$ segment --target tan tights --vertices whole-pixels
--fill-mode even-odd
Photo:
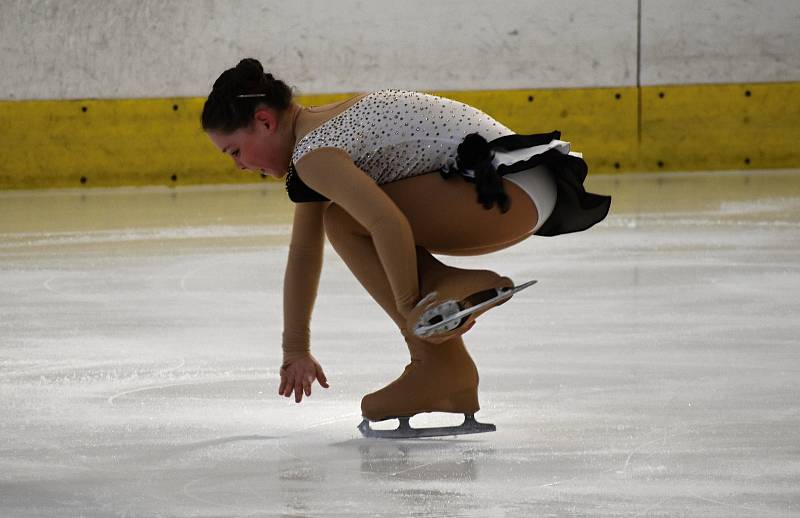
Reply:
[[[390,284],[368,231],[336,204],[331,204],[324,215],[325,231],[330,242],[362,285],[399,327],[411,353],[411,362],[400,377],[387,387],[366,396],[362,401],[362,414],[372,420],[436,411],[473,413],[479,409],[477,397],[478,376],[476,368],[465,348],[461,336],[439,344],[431,344],[419,339],[406,330],[406,320],[397,309]],[[504,214],[497,208],[486,210],[477,202],[474,185],[457,178],[445,180],[437,173],[430,173],[381,186],[409,221],[415,238],[421,295],[428,293],[444,282],[456,283],[493,272],[460,269],[446,266],[432,256],[431,252],[449,255],[479,255],[503,249],[529,237],[536,224],[537,212],[535,206],[526,193],[513,183],[504,180],[504,186],[511,202],[509,211]]]

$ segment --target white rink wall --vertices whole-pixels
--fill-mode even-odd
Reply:
[[[292,2],[269,0],[73,0],[3,0],[0,4],[0,99],[139,98],[206,95],[216,75],[245,56],[258,57],[272,72],[305,93],[365,91],[387,87],[445,90],[618,86],[661,84],[789,81],[800,80],[800,3],[796,0],[714,0],[702,3],[685,0],[641,0],[621,0],[563,1],[389,0],[300,0]]]
[[[641,54],[642,58],[641,85],[716,83],[784,82],[800,80],[800,0],[642,0],[641,24],[642,32]]]

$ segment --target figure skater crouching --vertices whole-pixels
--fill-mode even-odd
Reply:
[[[555,133],[520,136],[477,109],[452,100],[416,92],[386,89],[315,108],[299,106],[287,84],[264,72],[260,62],[246,58],[218,78],[203,108],[202,127],[218,149],[232,157],[238,167],[285,179],[288,196],[296,203],[284,285],[283,359],[279,393],[300,402],[316,380],[325,388],[329,387],[323,369],[310,353],[310,321],[321,269],[325,236],[366,290],[396,324],[409,349],[411,360],[398,379],[362,399],[362,433],[381,435],[369,429],[368,422],[401,417],[401,429],[381,434],[396,437],[425,435],[408,427],[408,418],[421,412],[456,412],[469,416],[463,427],[438,428],[426,435],[472,433],[494,428],[477,426],[472,417],[478,410],[478,372],[461,339],[481,313],[509,299],[497,295],[510,292],[514,282],[489,270],[466,270],[445,265],[431,254],[478,255],[504,249],[535,234],[550,236],[587,229],[607,216],[611,198],[584,192],[585,162]],[[429,336],[418,336],[419,320],[449,300],[457,310],[481,304],[482,309]]]

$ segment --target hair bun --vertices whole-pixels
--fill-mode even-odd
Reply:
[[[244,58],[234,67],[226,70],[218,77],[204,106],[201,120],[204,129],[230,133],[238,129],[246,127],[252,122],[254,112],[259,106],[266,105],[282,112],[291,107],[293,96],[292,89],[285,83],[270,73],[265,74],[261,62],[252,58]]]
[[[264,72],[263,67],[259,61],[253,58],[244,58],[236,66],[237,71],[246,82],[254,81],[258,82],[263,76]]]

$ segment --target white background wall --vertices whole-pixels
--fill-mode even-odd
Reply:
[[[258,57],[270,71],[306,93],[363,91],[386,87],[425,89],[484,89],[613,86],[635,86],[640,75],[642,84],[787,81],[800,81],[800,0],[641,0],[641,67],[638,71],[638,0],[294,0],[0,0],[0,99],[156,97],[206,95],[218,74],[245,56]]]
[[[800,0],[642,0],[642,59],[641,82],[645,85],[700,83],[728,83],[800,81]]]

